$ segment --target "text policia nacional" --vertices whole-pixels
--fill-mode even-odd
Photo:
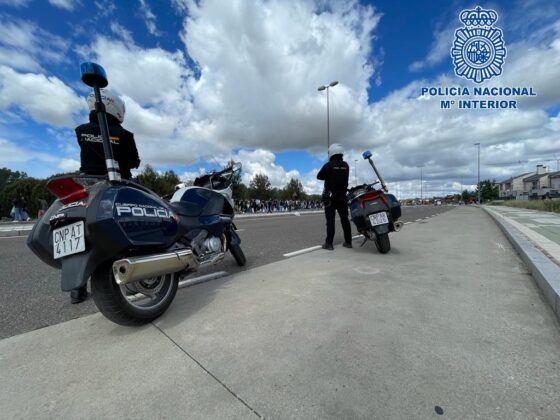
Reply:
[[[523,97],[537,96],[532,87],[476,87],[472,88],[464,87],[423,87],[421,90],[422,97],[455,97],[458,99],[450,99],[440,100],[440,109],[447,109],[455,108],[464,109],[518,109],[517,100],[512,98]],[[473,99],[473,97],[482,97],[479,99]]]

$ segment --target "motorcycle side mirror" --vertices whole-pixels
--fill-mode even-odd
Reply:
[[[91,87],[96,87],[103,88],[107,86],[108,82],[105,70],[101,65],[91,62],[85,62],[80,65],[81,80],[87,85]]]
[[[367,151],[366,151],[362,153],[362,157],[365,159],[367,159],[371,158],[372,154],[368,149]]]

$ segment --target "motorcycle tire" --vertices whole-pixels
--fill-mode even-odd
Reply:
[[[179,277],[177,273],[169,274],[124,285],[118,285],[114,279],[111,262],[100,266],[91,276],[91,289],[93,301],[102,314],[110,320],[118,324],[128,326],[139,326],[153,321],[165,312],[172,302],[177,292]],[[146,299],[142,295],[154,297]],[[148,301],[144,306],[143,301]]]
[[[239,266],[245,266],[246,262],[246,258],[241,248],[238,244],[234,244],[230,245],[229,249],[234,258]]]
[[[389,235],[388,233],[384,233],[384,234],[377,235],[376,241],[375,242],[378,250],[381,254],[385,254],[389,252],[391,248],[390,239],[389,240]]]

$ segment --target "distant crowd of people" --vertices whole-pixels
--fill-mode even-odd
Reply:
[[[27,209],[27,201],[23,195],[18,193],[14,197],[12,200],[12,207],[10,211],[10,216],[13,222],[22,221],[30,221],[31,219]],[[42,199],[39,199],[39,208],[37,216],[39,218],[41,218],[48,208],[48,204],[46,200]]]
[[[249,200],[235,200],[235,213],[263,213],[286,212],[305,210],[319,210],[323,208],[323,206],[321,202],[317,200],[266,200],[253,199]]]

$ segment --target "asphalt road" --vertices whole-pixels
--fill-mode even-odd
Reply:
[[[59,272],[45,265],[29,251],[25,244],[25,236],[15,238],[0,238],[0,338],[4,338],[69,320],[93,313],[97,310],[91,299],[79,305],[70,305],[68,294],[60,291]],[[246,267],[238,267],[230,254],[221,262],[212,267],[207,267],[192,276],[197,276],[219,271],[232,273],[271,263],[285,258],[284,254],[318,245],[324,241],[325,223],[323,214],[309,214],[301,213],[301,216],[285,216],[244,218],[236,220],[247,261]],[[421,206],[423,207],[403,207],[403,222],[421,222],[421,219],[452,209],[452,207]],[[340,224],[336,224],[335,247],[343,242]],[[188,293],[188,289],[182,289],[177,293]],[[374,253],[374,246],[369,245]],[[353,224],[353,234],[356,234]]]

